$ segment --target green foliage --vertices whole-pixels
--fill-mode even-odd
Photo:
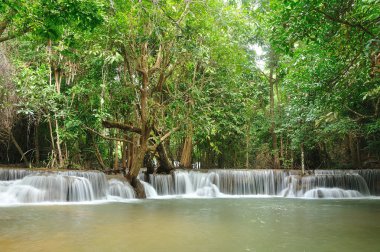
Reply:
[[[46,0],[18,1],[9,0],[0,2],[0,41],[7,41],[6,47],[12,55],[12,61],[17,73],[14,77],[19,98],[16,110],[26,118],[42,119],[43,138],[50,139],[47,125],[49,121],[57,120],[57,135],[71,154],[70,161],[82,163],[95,158],[95,145],[107,163],[112,159],[112,137],[132,137],[132,133],[104,129],[101,123],[106,119],[137,126],[141,123],[141,92],[144,67],[153,69],[157,61],[162,61],[157,68],[148,73],[147,121],[163,134],[180,126],[167,142],[173,157],[179,160],[184,138],[191,134],[194,144],[194,157],[211,167],[244,167],[247,163],[262,167],[273,165],[273,157],[279,153],[283,168],[300,165],[300,147],[304,146],[310,167],[315,167],[332,158],[346,160],[342,153],[349,149],[347,138],[367,156],[379,156],[380,129],[379,116],[380,111],[379,66],[376,60],[379,56],[379,1],[306,0],[268,1],[224,1],[220,0],[196,1],[62,0],[58,1]],[[318,157],[326,161],[312,160],[311,156],[318,151],[328,153],[332,157]],[[254,46],[261,46],[264,55],[255,55]],[[266,62],[264,68],[258,66],[258,60]],[[269,98],[273,84],[273,105]],[[160,136],[151,136],[156,142]],[[147,66],[141,64],[146,58]]]

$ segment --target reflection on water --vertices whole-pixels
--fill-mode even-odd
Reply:
[[[380,244],[380,200],[306,200],[269,198],[267,199],[213,199],[197,200],[193,199],[147,200],[128,203],[114,203],[99,205],[73,205],[29,206],[0,208],[0,251],[159,251],[195,251],[199,252],[204,251],[309,251],[378,251]]]

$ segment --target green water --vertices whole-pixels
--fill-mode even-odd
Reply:
[[[380,251],[380,200],[311,200],[269,198],[265,199],[181,199],[136,201],[131,203],[114,203],[95,205],[63,205],[4,207],[0,208],[0,251],[153,251],[177,251],[190,252],[213,251],[217,252],[228,251],[316,251],[320,252],[327,251]]]

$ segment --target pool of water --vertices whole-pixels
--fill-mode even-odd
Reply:
[[[147,251],[164,252],[173,251],[190,252],[213,251],[217,252],[254,251],[319,251],[369,251],[380,251],[380,199],[318,200],[272,198],[238,198],[236,199],[168,199],[138,200],[121,203],[63,205],[29,205],[6,207],[0,207],[0,251]]]

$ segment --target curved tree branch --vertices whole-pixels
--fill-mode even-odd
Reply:
[[[102,125],[106,128],[116,128],[127,131],[132,132],[139,134],[143,133],[141,132],[143,131],[139,128],[132,125],[125,124],[117,122],[107,121],[102,121]]]

